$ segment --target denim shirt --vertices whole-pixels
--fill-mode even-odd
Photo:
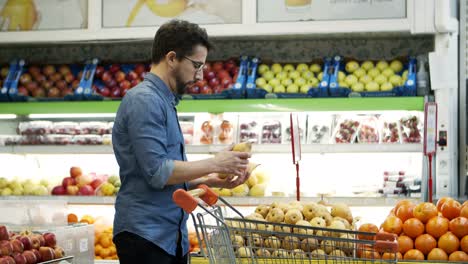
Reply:
[[[176,255],[177,243],[179,231],[182,235],[182,251],[185,256],[189,249],[186,223],[188,215],[172,201],[172,195],[175,190],[182,188],[187,189],[187,183],[174,185],[165,185],[174,168],[174,160],[186,161],[184,141],[177,116],[176,107],[178,99],[161,79],[152,73],[148,73],[139,85],[128,91],[121,103],[116,116],[112,134],[113,149],[120,168],[121,187],[117,195],[115,206],[114,235],[126,231],[136,234],[154,243],[171,255]]]

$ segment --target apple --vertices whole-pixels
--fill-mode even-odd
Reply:
[[[224,64],[224,69],[227,71],[231,72],[236,66],[236,64],[234,60],[232,59],[227,60]]]
[[[34,81],[30,81],[32,82],[28,82],[25,86],[25,87],[28,91],[32,93],[33,92],[39,88],[38,84]]]
[[[387,77],[382,74],[379,75],[374,78],[374,81],[380,85],[381,85],[386,82],[387,82]]]
[[[399,86],[403,85],[402,84],[402,77],[398,75],[392,75],[394,76],[390,76],[389,81],[394,87]]]
[[[69,195],[76,195],[78,193],[79,189],[79,187],[75,185],[70,185],[66,187],[67,193]]]
[[[338,74],[338,81],[343,81],[345,79],[346,75],[343,71],[339,71]],[[356,73],[355,71],[354,75]]]
[[[367,71],[371,70],[370,69],[374,68],[374,63],[371,61],[367,61],[369,60],[362,62],[361,67],[362,68]]]
[[[68,88],[67,82],[63,80],[58,80],[60,81],[55,82],[55,85],[58,89],[63,90],[67,88]]]
[[[301,63],[296,66],[296,70],[302,73],[303,72],[308,71],[309,69],[308,65],[304,63]]]
[[[45,242],[44,245],[50,247],[55,247],[57,243],[56,236],[55,234],[50,232],[45,232],[47,233],[42,234],[42,236]]]
[[[367,74],[368,75],[373,78],[374,78],[379,75],[380,75],[380,70],[376,68],[373,68],[369,70]]]
[[[69,177],[65,177],[65,179],[64,177],[62,181],[62,185],[65,189],[66,188],[71,185],[75,185],[77,184],[75,178]]]
[[[275,73],[272,71],[265,71],[267,72],[263,73],[262,77],[266,80],[269,81],[275,78]]]
[[[59,258],[61,258],[65,256],[65,253],[63,248],[59,246],[55,246],[54,249],[54,254],[56,259]]]
[[[359,68],[359,64],[355,61],[350,61],[346,63],[345,68],[347,72],[352,73],[358,69]]]
[[[226,78],[222,78],[220,82],[221,86],[224,88],[228,88],[232,83],[232,79],[229,77],[224,77]]]
[[[0,260],[0,264],[15,264],[15,260],[10,256],[3,256],[5,257],[1,257]]]
[[[141,75],[142,73],[146,72],[145,65],[143,64],[136,64],[134,70],[135,73],[137,73],[137,75]]]
[[[41,257],[41,261],[46,261],[53,260],[55,258],[54,251],[52,248],[48,247],[41,247],[40,246],[39,251]]]
[[[131,88],[124,88],[126,89],[121,89],[120,94],[121,92],[121,97],[124,97]]]
[[[258,70],[257,70],[259,74],[263,75],[265,72],[270,71],[270,70],[269,66],[265,64],[262,64],[258,66]]]
[[[356,69],[353,73],[355,76],[359,78],[365,75],[366,75],[366,71],[364,69],[360,68]]]
[[[130,81],[135,80],[139,78],[137,73],[134,71],[130,71],[126,74],[128,75],[126,76],[128,81]]]
[[[9,68],[7,67],[2,67],[0,71],[0,75],[2,78],[6,78],[6,76],[7,76],[9,72]]]
[[[45,97],[46,94],[45,89],[41,88],[37,88],[39,89],[34,89],[36,90],[32,91],[32,96],[35,97]]]
[[[338,85],[339,87],[344,88],[349,88],[349,86],[346,82],[342,81],[343,82],[339,82]]]
[[[200,88],[200,93],[203,94],[212,94],[213,92],[211,88],[209,88],[211,87],[207,85]]]
[[[286,91],[288,93],[298,93],[299,91],[299,86],[295,84],[290,84],[292,85],[287,86]]]
[[[47,92],[47,97],[52,98],[59,98],[61,96],[61,92],[58,88],[54,87],[50,88]]]
[[[390,64],[390,68],[396,73],[398,73],[402,71],[403,67],[403,65],[401,61],[397,60],[393,60]]]
[[[220,71],[216,74],[216,77],[219,79],[227,78],[231,78],[230,74],[226,70],[222,70]]]
[[[53,87],[53,83],[50,81],[43,81],[45,82],[41,82],[43,83],[41,84],[44,89],[48,90]]]
[[[64,81],[65,79],[66,83],[71,84],[75,79],[74,75],[72,73],[67,73],[64,77]]]
[[[308,70],[303,72],[302,71],[301,77],[307,80],[313,77],[314,77],[314,73]]]
[[[45,75],[49,77],[53,74],[56,73],[56,70],[54,66],[52,65],[46,65],[43,69],[42,71],[44,75]]]
[[[210,80],[216,77],[216,75],[214,71],[209,71],[205,74],[204,75],[208,81],[209,80]]]
[[[281,80],[277,79],[272,79],[268,81],[268,84],[274,87],[281,84]]]
[[[10,241],[6,240],[2,240],[1,242],[0,240],[0,255],[4,256],[8,256],[12,254],[13,252],[13,247]]]
[[[273,89],[273,86],[272,86],[268,84],[264,85],[266,86],[260,87],[265,90],[269,93],[272,93]]]
[[[365,87],[363,83],[358,82],[356,83],[355,83],[351,85],[351,89],[355,92],[360,92],[364,91],[364,87]]]
[[[95,75],[96,77],[101,79],[105,70],[103,66],[97,66],[95,71]]]
[[[109,68],[109,71],[114,74],[120,70],[120,66],[117,64],[111,64]]]
[[[112,73],[108,71],[106,71],[102,74],[102,78],[101,78],[104,83],[106,83],[110,81],[112,78],[113,80]]]
[[[37,236],[30,236],[31,238],[32,245],[31,243],[32,249],[39,249],[41,246],[41,242]]]
[[[395,71],[394,73],[393,69],[389,68],[387,68],[382,71],[382,75],[383,75],[388,78],[389,78],[394,75],[395,75]]]
[[[99,179],[94,179],[90,184],[90,185],[94,190],[98,188],[103,182],[103,180]]]
[[[44,237],[40,234],[36,233],[34,233],[30,235],[31,239],[35,238],[36,239],[39,241],[39,246],[45,246],[45,241]],[[34,244],[34,241],[33,242]],[[34,249],[34,246],[33,247]]]
[[[307,94],[310,88],[312,88],[307,84],[303,84],[305,85],[300,86],[300,93]]]
[[[7,229],[6,226],[2,225],[0,227],[0,240],[8,240],[9,238],[9,234]]]
[[[25,73],[21,75],[19,80],[20,82],[20,84],[25,85],[32,81],[31,75],[27,73]]]
[[[62,77],[59,73],[56,73],[52,74],[50,77],[49,75],[49,80],[53,82],[56,82],[62,79]]]
[[[313,64],[309,67],[309,70],[315,74],[320,73],[322,70],[321,66],[318,64],[315,63]]]
[[[275,78],[281,81],[288,78],[288,72],[284,71],[282,71],[278,73],[275,76]]]
[[[212,88],[220,84],[219,79],[215,78],[213,78],[208,81],[208,85]]]
[[[379,86],[380,88],[379,84],[373,81],[366,83],[365,85],[365,90],[371,92],[379,91]]]
[[[282,66],[280,64],[276,63],[275,62],[272,66],[271,64],[271,71],[276,74],[282,71]]]
[[[360,79],[359,77],[359,82],[364,83],[362,84],[366,84],[372,81],[373,81],[371,77],[367,75],[362,76]]]
[[[354,75],[349,75],[345,78],[344,82],[348,84],[348,86],[352,86],[354,84],[358,82],[358,78]]]
[[[321,81],[322,81],[323,77],[323,72],[321,72],[317,75],[317,79]]]
[[[214,94],[218,94],[222,92],[224,89],[224,88],[221,84],[219,85],[218,85],[213,88],[212,89]]]
[[[200,87],[194,84],[186,88],[186,92],[189,94],[199,94],[200,92]]]
[[[18,89],[18,93],[25,96],[29,96],[29,92],[24,86],[20,86]]]
[[[71,72],[69,67],[66,65],[61,65],[59,68],[58,72],[64,76],[69,73]]]
[[[293,84],[293,80],[289,79],[283,79],[281,82],[282,85],[286,87],[292,84]]]
[[[26,258],[27,261],[27,264],[36,264],[37,262],[37,258],[33,251],[29,250],[25,251],[21,254]]]
[[[92,187],[89,185],[85,185],[80,187],[79,188],[77,195],[78,193],[78,195],[87,196],[94,195],[94,191],[93,187]]]
[[[284,65],[282,70],[286,72],[290,72],[295,70],[295,67],[291,64],[286,64]]]
[[[128,80],[124,80],[120,82],[119,85],[120,89],[122,90],[126,89],[130,89],[131,85],[131,84]]]
[[[309,79],[307,82],[308,85],[312,87],[318,87],[319,85],[319,80],[317,78],[313,77],[314,78]]]
[[[136,86],[141,82],[140,79],[136,79],[131,81],[131,86],[132,88]]]
[[[380,86],[380,90],[383,91],[389,91],[393,89],[393,84],[389,82],[384,82],[386,83],[382,83]]]
[[[25,256],[20,253],[13,253],[12,258],[13,256],[14,262],[16,264],[27,264],[27,260]]]
[[[273,92],[276,93],[285,93],[286,91],[286,89],[284,85],[279,84],[279,85],[273,87]]]
[[[30,237],[25,235],[24,235],[19,238],[19,239],[23,245],[23,249],[25,250],[29,250],[32,249],[32,241]]]
[[[106,97],[109,97],[110,95],[110,89],[106,87],[102,87],[98,89],[98,94],[99,92],[102,96]]]
[[[257,78],[255,82],[258,87],[262,87],[266,85],[267,83],[267,81],[262,77],[258,77],[260,78]]]
[[[296,80],[295,78],[294,84],[300,87],[301,86],[307,84],[307,83],[306,79],[301,78],[297,78]]]
[[[32,251],[36,257],[38,263],[42,261],[41,256],[41,255],[37,249],[32,249]]]
[[[40,74],[33,75],[33,79],[37,82],[39,83],[43,83],[43,82],[47,81],[47,80],[46,76],[43,75],[39,73]]]
[[[123,71],[117,71],[114,75],[115,80],[120,83],[121,82],[124,80],[125,80],[126,75],[125,74]]]
[[[77,180],[76,181],[76,185],[79,187],[81,187],[85,185],[89,185],[92,181],[92,179],[90,175],[81,175],[73,179]]]
[[[112,88],[111,86],[111,91],[110,96],[113,98],[117,98],[121,97],[121,92],[119,87],[115,86],[113,86]]]
[[[384,60],[381,60],[377,62],[376,67],[378,69],[381,71],[385,70],[388,66],[389,68],[388,62]]]
[[[117,86],[117,82],[113,79],[108,80],[106,83],[105,81],[105,85],[111,89],[112,89],[112,88]]]
[[[79,80],[75,79],[72,83],[71,85],[72,89],[75,89],[79,86],[80,82]]]
[[[223,63],[221,62],[215,62],[214,64],[213,62],[212,69],[216,72],[223,70]]]
[[[300,72],[294,70],[294,71],[289,72],[288,77],[294,80],[298,78],[300,78],[301,74]]]

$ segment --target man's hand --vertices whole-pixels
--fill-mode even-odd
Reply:
[[[214,172],[226,174],[231,174],[240,178],[244,178],[248,163],[248,158],[250,158],[251,154],[246,152],[222,151],[215,155],[213,159],[215,170]],[[232,181],[234,177],[230,177]],[[232,145],[230,148],[232,149]]]
[[[245,171],[242,176],[232,176],[234,175],[228,176],[229,177],[223,179],[219,177],[217,173],[213,173],[208,175],[209,176],[205,176],[205,184],[206,184],[211,187],[222,188],[226,188],[231,189],[238,186],[239,185],[243,184],[249,178],[250,174],[246,171]]]

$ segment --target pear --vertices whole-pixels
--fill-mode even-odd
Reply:
[[[246,247],[239,247],[237,251],[237,255],[240,257],[251,257],[253,254],[250,248]]]
[[[252,143],[250,142],[241,142],[243,143],[239,143],[235,145],[234,144],[232,151],[242,152],[246,152],[250,153],[252,148]]]
[[[303,228],[295,227],[294,229],[293,227],[293,232],[297,234],[308,235],[313,235],[313,229],[309,228]],[[308,221],[302,220],[299,221],[295,223],[296,226],[304,226],[311,227],[311,225]]]
[[[275,223],[279,223],[283,222],[284,218],[284,213],[282,209],[278,208],[274,208],[270,210],[266,218],[267,221],[270,222]]]
[[[249,194],[249,189],[248,185],[244,183],[245,184],[241,184],[236,187],[232,189],[232,195],[235,196],[247,196],[248,192]]]
[[[249,192],[249,196],[258,197],[263,197],[265,196],[265,192],[266,186],[265,184],[257,184],[252,187],[251,188]]]
[[[295,258],[303,259],[308,257],[307,256],[305,252],[301,249],[294,249],[292,253]]]
[[[311,238],[306,238],[301,241],[301,249],[305,252],[310,252],[318,248],[319,244],[318,240],[310,237]]]
[[[297,209],[290,209],[285,215],[284,219],[285,223],[294,225],[297,222],[304,219],[303,218],[301,211]]]
[[[287,258],[289,254],[288,253],[286,250],[282,249],[277,249],[279,250],[275,250],[272,254],[273,257],[282,258]]]
[[[315,249],[317,250],[313,250],[310,254],[311,257],[318,259],[325,259],[326,253],[321,249]]]
[[[255,208],[255,212],[263,216],[263,218],[265,218],[269,212],[270,211],[270,207],[267,205],[258,205],[256,209]]]
[[[264,248],[260,248],[258,249],[257,249],[255,254],[257,255],[255,256],[262,257],[270,257],[271,255],[269,251]]]
[[[269,236],[271,237],[267,237],[264,242],[266,248],[271,249],[276,249],[280,248],[281,244],[281,240],[278,238],[274,236]]]

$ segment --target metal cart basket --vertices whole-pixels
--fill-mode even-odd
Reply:
[[[221,197],[219,197],[206,186],[201,186],[192,191],[177,190],[174,194],[174,201],[185,210],[190,213],[198,206],[204,210],[193,216],[198,238],[203,237],[207,252],[203,252],[212,264],[231,263],[342,263],[397,263],[398,244],[396,240],[396,235],[387,233],[371,233],[355,231],[267,222],[261,219],[247,219],[237,210]],[[219,199],[238,216],[231,218],[223,216],[223,208],[215,204]]]

